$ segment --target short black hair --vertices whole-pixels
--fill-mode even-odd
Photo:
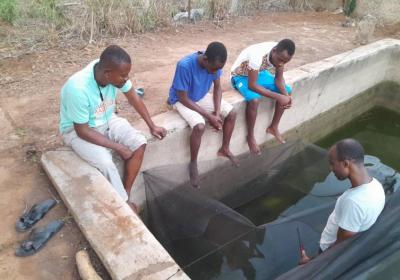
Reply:
[[[348,138],[339,141],[335,144],[336,148],[337,155],[337,159],[341,161],[348,160],[353,160],[358,164],[362,164],[364,161],[364,149],[362,145],[356,140],[354,139]]]
[[[213,63],[218,62],[225,63],[227,59],[227,50],[223,43],[219,42],[211,42],[207,47],[206,52],[205,50],[205,55],[207,58],[209,62]]]
[[[108,64],[114,65],[127,64],[131,64],[131,59],[128,53],[122,48],[116,45],[110,45],[104,50],[100,56],[100,65],[110,65]]]
[[[295,43],[290,39],[284,39],[280,41],[279,42],[276,47],[277,52],[281,52],[286,50],[289,55],[292,56],[294,55],[295,51]]]

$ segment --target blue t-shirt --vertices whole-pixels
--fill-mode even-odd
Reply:
[[[196,102],[203,98],[207,93],[209,91],[213,81],[217,79],[221,76],[222,72],[220,69],[214,74],[210,74],[206,69],[201,67],[198,61],[198,56],[202,52],[196,52],[185,57],[180,60],[177,64],[176,70],[172,85],[170,89],[169,96],[168,100],[169,104],[174,104],[179,101],[177,94],[178,91],[182,91],[186,92],[190,100]]]
[[[64,133],[73,127],[73,123],[81,124],[88,123],[89,127],[98,127],[108,122],[115,110],[115,102],[118,88],[110,84],[104,87],[100,87],[103,98],[103,102],[101,99],[98,85],[94,78],[94,65],[99,61],[98,59],[93,61],[83,69],[70,77],[61,90],[60,115],[60,132]],[[130,80],[128,80],[123,87],[118,90],[126,93],[132,88],[132,84]]]

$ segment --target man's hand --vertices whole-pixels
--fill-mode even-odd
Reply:
[[[167,132],[165,128],[156,126],[152,126],[150,130],[152,135],[156,137],[161,140],[162,139],[166,136]]]
[[[284,109],[288,109],[291,108],[292,104],[292,97],[289,95],[284,95],[287,96],[290,98],[290,102],[286,105],[283,106]]]
[[[301,249],[301,257],[300,255],[299,265],[302,265],[308,263],[311,259],[312,258],[308,257],[304,249]]]
[[[117,148],[115,150],[121,157],[124,161],[125,161],[131,158],[133,154],[133,153],[129,148],[121,144],[119,144]]]
[[[207,118],[211,125],[213,127],[217,130],[221,130],[222,128],[222,121],[220,117],[215,115],[214,113],[212,114],[208,114]]]

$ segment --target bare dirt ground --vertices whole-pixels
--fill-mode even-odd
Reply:
[[[136,86],[143,86],[146,92],[144,100],[152,116],[168,110],[165,102],[177,60],[183,56],[197,50],[205,49],[209,42],[219,40],[228,47],[228,60],[223,78],[223,89],[229,89],[228,75],[230,66],[241,50],[249,44],[288,37],[296,42],[297,48],[295,56],[287,68],[291,69],[303,64],[322,59],[354,48],[355,27],[342,27],[341,23],[345,20],[343,16],[323,13],[286,13],[264,14],[248,18],[239,18],[218,24],[204,23],[174,27],[155,33],[148,33],[133,37],[109,40],[97,45],[89,45],[82,49],[55,49],[14,58],[0,60],[0,158],[0,212],[4,220],[0,225],[0,279],[79,279],[75,263],[74,255],[81,248],[90,247],[76,225],[62,202],[37,224],[41,226],[56,218],[64,219],[67,223],[64,227],[47,245],[44,249],[34,256],[26,258],[15,258],[14,252],[20,241],[28,236],[14,231],[15,222],[25,209],[35,203],[50,197],[59,198],[51,183],[41,168],[39,160],[42,152],[62,145],[58,133],[59,91],[66,79],[99,55],[106,44],[115,43],[124,47],[133,56],[133,71],[132,78]],[[120,97],[120,114],[132,121],[139,117]],[[375,41],[384,37],[400,38],[400,29],[386,30],[375,33]],[[108,277],[95,255],[91,253],[97,269],[104,277]]]

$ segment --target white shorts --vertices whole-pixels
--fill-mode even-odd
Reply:
[[[111,149],[88,142],[82,139],[77,135],[75,130],[72,128],[71,130],[63,134],[63,138],[66,145],[71,146],[74,151],[83,159],[98,169],[107,178],[114,188],[126,202],[129,198],[126,192],[117,168],[113,162]],[[146,138],[143,133],[132,127],[126,119],[113,115],[107,124],[94,128],[93,129],[115,142],[122,144],[128,147],[133,151],[137,150],[141,146],[147,143]]]
[[[177,110],[182,117],[186,120],[191,128],[192,128],[199,124],[205,124],[205,120],[202,115],[195,111],[190,109],[181,103],[179,101],[173,105],[173,108]],[[210,113],[214,112],[214,103],[212,94],[206,94],[203,98],[195,103],[199,106],[205,110]],[[226,118],[233,108],[233,106],[227,102],[222,99],[221,100],[220,115],[224,118]]]

